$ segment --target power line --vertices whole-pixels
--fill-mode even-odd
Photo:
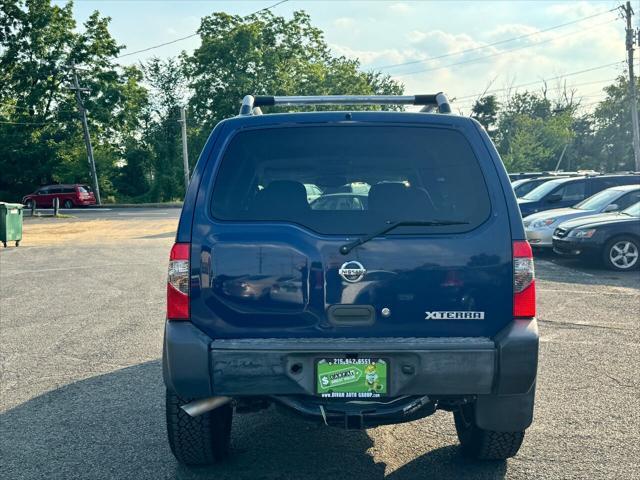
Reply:
[[[477,94],[478,98],[474,99],[465,97],[464,101],[460,102],[455,101],[455,97],[453,97],[455,106],[460,107],[472,107],[480,97],[483,93],[481,92]],[[616,77],[611,79],[595,81],[569,85],[568,88],[573,88],[601,83],[606,83],[614,81],[620,77]],[[602,90],[586,94],[581,94],[576,92],[576,97],[601,96],[606,94]],[[517,85],[509,88],[517,88]]]
[[[418,74],[421,73],[429,72],[460,65],[484,61],[484,60],[528,48],[531,48],[573,35],[580,34],[593,29],[616,21],[618,19],[614,19],[595,25],[590,28],[583,29],[565,34],[561,35],[532,44],[517,47],[476,58],[431,68],[418,70],[404,73],[397,74],[394,76],[400,77]]]
[[[0,121],[0,124],[22,125],[32,125],[37,126],[48,125],[51,123],[47,122],[22,122],[4,121]]]
[[[15,109],[20,110],[25,110],[29,111],[33,108],[31,107],[24,107],[8,103],[4,103],[6,104],[0,104],[0,107],[6,107]],[[50,114],[54,113],[76,113],[75,111],[62,109],[57,110],[55,109],[51,109]]]
[[[593,81],[579,83],[570,85],[569,88],[574,88],[582,86],[595,85],[593,84],[607,83],[612,82],[621,77],[618,76],[613,78]],[[524,86],[529,86],[534,83],[530,83],[528,84],[523,84],[511,86],[507,89],[514,88],[518,88]],[[541,80],[536,83],[543,83],[550,80],[558,79],[557,76],[556,78],[546,79]],[[476,94],[477,95],[481,95],[483,92]],[[461,97],[465,99],[471,97]],[[494,92],[494,90],[490,92]]]
[[[152,50],[176,43],[198,36],[198,32],[170,41],[166,42],[142,49],[117,56],[113,58],[115,60],[140,53],[146,52]],[[289,1],[290,0],[281,0],[274,4],[251,13],[242,17],[245,18],[269,10]]]
[[[578,23],[616,11],[618,7],[569,22],[550,27],[530,33],[502,40],[492,43],[468,49],[460,50],[437,56],[424,59],[410,61],[401,63],[379,66],[373,66],[369,68],[378,70],[387,69],[416,64],[449,57],[480,50],[494,46],[526,38],[557,29],[574,24]]]
[[[172,44],[194,37],[198,35],[198,32],[190,35],[171,41],[163,43],[150,47],[142,49],[121,55],[113,58],[114,60],[141,53],[155,49]]]
[[[470,94],[459,97],[451,96],[456,100],[462,100],[470,98],[478,97],[479,95],[502,92],[517,88],[529,86],[569,77],[605,68],[624,63],[624,61],[620,61],[611,63],[569,73],[535,81],[511,86],[498,89],[486,90],[488,91]]]

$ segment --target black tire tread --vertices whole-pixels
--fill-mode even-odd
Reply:
[[[478,460],[503,460],[515,456],[519,450],[524,440],[525,431],[505,432],[501,432],[482,429],[477,426],[473,417],[473,408],[468,408],[464,410],[467,423],[460,412],[455,412],[454,415],[456,430],[461,444],[462,452],[465,456]]]
[[[168,437],[171,450],[178,461],[186,465],[199,466],[211,465],[226,458],[229,452],[230,434],[233,410],[229,403],[214,410],[193,418],[182,410],[181,406],[187,404],[191,399],[185,399],[167,389],[166,400],[166,416]]]
[[[524,438],[524,431],[516,432],[500,432],[483,430],[480,434],[478,445],[478,449],[475,453],[474,457],[483,460],[501,460],[515,456],[519,450]]]

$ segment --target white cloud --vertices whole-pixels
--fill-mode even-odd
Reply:
[[[407,4],[403,2],[397,2],[392,4],[388,7],[392,12],[402,14],[406,14],[410,12],[411,12],[412,8]]]
[[[466,75],[466,72],[479,68],[499,74],[501,70],[508,72],[514,70],[516,65],[520,65],[527,70],[540,71],[550,66],[564,65],[576,60],[583,61],[587,66],[610,62],[623,57],[624,50],[620,32],[617,32],[615,25],[604,25],[597,29],[587,30],[580,34],[566,36],[548,32],[516,42],[485,48],[486,42],[480,42],[466,34],[452,34],[437,30],[429,32],[412,31],[408,35],[412,40],[408,49],[363,50],[355,49],[341,45],[332,45],[333,51],[351,58],[359,58],[364,66],[384,65],[414,61],[422,61],[402,71],[394,70],[398,74],[424,69],[433,72],[446,69],[453,74]],[[534,27],[521,26],[519,31],[535,31]],[[451,54],[445,58],[434,60],[428,59],[442,55]],[[463,55],[455,52],[470,49],[476,49]]]
[[[350,17],[339,17],[332,21],[333,25],[339,28],[350,28],[357,24],[356,23],[355,19],[354,19]]]
[[[365,69],[375,66],[394,64],[415,59],[419,52],[411,49],[403,50],[393,49],[375,50],[361,50],[338,44],[331,44],[330,47],[334,54],[354,59],[359,59]]]
[[[415,43],[423,41],[427,36],[427,33],[422,31],[417,30],[413,30],[405,34],[405,36],[410,43]]]
[[[527,25],[517,23],[519,24],[503,24],[493,29],[486,32],[486,34],[489,38],[496,37],[501,37],[508,38],[515,37],[532,34],[539,31],[537,28]],[[500,38],[495,39],[499,40]]]
[[[333,51],[351,58],[359,58],[365,69],[417,61],[418,63],[382,70],[404,84],[406,93],[426,93],[443,90],[451,97],[461,97],[482,92],[493,81],[492,89],[500,89],[519,84],[534,82],[614,62],[624,58],[624,30],[621,22],[604,23],[614,18],[614,14],[598,16],[577,24],[544,32],[539,30],[606,10],[602,4],[596,5],[582,2],[568,5],[561,4],[542,7],[548,15],[548,24],[533,26],[517,18],[512,22],[496,22],[471,35],[469,29],[458,31],[429,30],[413,25],[398,36],[399,40],[384,48],[358,48],[359,44],[332,44]],[[588,82],[613,79],[623,70],[621,65],[548,82],[548,89],[553,94],[565,80],[568,86]],[[484,47],[488,44],[525,35],[531,35],[516,41],[501,43],[492,47]],[[516,89],[519,90],[541,91],[542,83]],[[598,86],[578,86],[578,94],[589,92]],[[468,111],[467,105],[473,100],[465,99],[458,103]],[[569,8],[576,6],[578,13],[569,15]],[[469,49],[476,49],[463,55],[455,52]],[[428,59],[447,54],[452,55],[436,60]],[[499,98],[506,96],[506,91],[498,93]]]
[[[600,3],[601,4],[596,4],[584,1],[575,1],[567,3],[562,3],[549,5],[546,9],[546,13],[567,19],[579,18],[599,13],[607,10],[608,5]]]

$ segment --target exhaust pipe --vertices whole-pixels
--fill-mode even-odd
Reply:
[[[215,396],[213,397],[195,400],[184,405],[180,408],[192,417],[196,417],[210,411],[229,403],[232,399],[231,397],[223,396]]]

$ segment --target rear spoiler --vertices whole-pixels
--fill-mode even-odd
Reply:
[[[440,113],[451,113],[451,108],[445,93],[440,92],[435,94],[429,94],[405,96],[393,95],[337,95],[315,96],[260,96],[246,95],[243,99],[240,111],[241,116],[261,114],[260,107],[284,105],[290,106],[309,105],[423,105],[421,112],[429,112],[436,110]]]

